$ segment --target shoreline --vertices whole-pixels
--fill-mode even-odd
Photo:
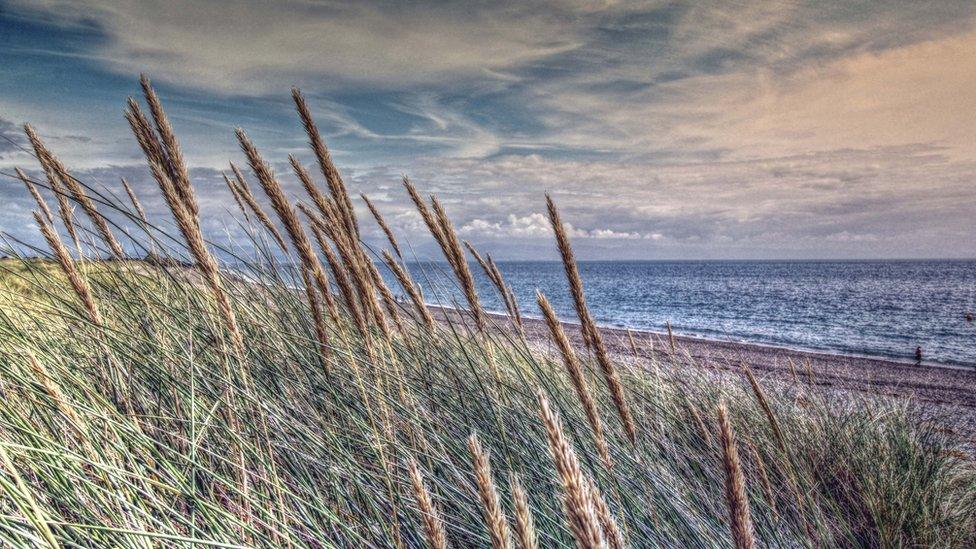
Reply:
[[[789,385],[799,382],[830,392],[854,394],[913,402],[919,405],[925,419],[938,422],[942,428],[961,437],[966,446],[976,455],[976,369],[926,364],[920,366],[877,357],[865,357],[825,352],[801,350],[754,343],[727,341],[675,334],[677,353],[671,353],[667,334],[646,330],[630,330],[637,344],[639,356],[635,358],[629,343],[628,329],[602,325],[597,328],[603,333],[606,349],[617,363],[636,367],[644,360],[657,357],[665,368],[693,368],[719,375],[742,376],[739,364],[746,363],[760,381]],[[554,349],[548,329],[542,319],[523,317],[526,340],[543,351]],[[578,324],[563,322],[567,336],[578,351],[584,349]],[[495,322],[508,322],[507,314],[487,313]],[[439,315],[455,311],[449,308],[431,307]]]

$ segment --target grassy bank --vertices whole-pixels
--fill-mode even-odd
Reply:
[[[550,216],[589,351],[581,355],[562,343],[561,327],[552,321],[553,353],[534,352],[519,331],[518,307],[492,261],[461,245],[442,206],[405,184],[466,297],[460,321],[434,322],[408,273],[391,231],[389,253],[377,254],[359,244],[360,219],[299,94],[294,97],[328,190],[322,192],[305,166],[292,162],[309,195],[288,198],[244,132],[238,134],[250,171],[233,169],[227,176],[255,250],[231,276],[215,259],[233,254],[204,241],[194,190],[177,144],[156,96],[145,81],[148,114],[132,101],[126,113],[174,220],[148,220],[138,204],[109,198],[78,182],[35,135],[30,138],[46,177],[27,181],[65,200],[38,206],[48,260],[16,258],[0,262],[0,540],[15,546],[487,546],[859,546],[964,546],[976,535],[976,479],[972,465],[937,426],[919,421],[909,404],[819,394],[798,374],[795,385],[764,385],[744,368],[741,380],[729,381],[674,368],[670,349],[627,367],[611,362],[585,307],[585,282],[578,279],[569,241],[551,201]],[[482,314],[471,268],[485,270],[511,311],[510,321]],[[386,288],[373,263],[399,271],[400,288]],[[103,218],[127,219],[137,246]],[[154,262],[124,260],[152,251]],[[96,249],[117,261],[95,261]]]

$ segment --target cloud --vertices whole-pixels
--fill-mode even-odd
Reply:
[[[283,82],[328,88],[351,83],[382,85],[427,84],[458,76],[486,75],[577,47],[575,34],[554,15],[513,5],[494,10],[486,6],[421,5],[412,3],[347,3],[292,0],[282,2],[180,1],[160,3],[125,0],[119,2],[44,0],[37,2],[13,2],[22,11],[36,13],[64,25],[92,27],[105,36],[93,56],[123,75],[147,70],[160,80],[184,83],[235,94],[280,91]]]
[[[837,1],[724,2],[548,1],[521,3],[412,3],[293,0],[282,4],[211,2],[156,3],[45,0],[7,3],[7,12],[49,30],[32,44],[0,46],[0,54],[23,64],[20,90],[0,89],[5,119],[33,121],[71,168],[111,180],[143,162],[118,112],[123,97],[138,90],[133,75],[144,70],[155,77],[191,164],[200,168],[201,194],[216,211],[230,205],[217,180],[206,173],[239,156],[231,128],[244,124],[270,161],[281,162],[290,152],[312,162],[287,96],[290,85],[302,85],[349,185],[376,197],[393,225],[418,242],[427,242],[424,228],[396,181],[408,173],[423,190],[438,194],[466,238],[483,241],[501,257],[552,257],[547,224],[540,216],[543,192],[552,191],[583,253],[595,257],[753,257],[976,255],[971,233],[962,222],[976,206],[971,177],[976,166],[975,5],[969,0],[947,0],[938,4],[897,0],[881,3]],[[53,74],[84,97],[67,98],[37,74]],[[0,149],[0,165],[30,163]],[[34,69],[37,59],[58,58],[56,68]],[[92,142],[71,140],[91,125]],[[290,189],[299,190],[284,166],[279,172]],[[381,244],[382,233],[370,229],[366,235]]]
[[[553,233],[547,217],[540,213],[532,213],[526,216],[520,217],[510,213],[504,222],[490,222],[483,219],[476,218],[467,223],[458,230],[462,236],[473,236],[497,238],[505,237],[524,238],[553,238]],[[593,229],[587,230],[574,227],[571,223],[565,223],[566,232],[571,238],[596,239],[627,239],[631,240],[644,238],[653,239],[659,239],[663,236],[658,233],[643,235],[636,232],[621,232],[610,229]]]

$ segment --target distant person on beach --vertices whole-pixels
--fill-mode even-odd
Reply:
[[[915,365],[920,367],[921,363],[923,354],[922,348],[921,346],[917,346],[915,350]]]
[[[974,315],[972,311],[970,311],[966,313],[965,318],[967,322],[972,323],[974,320]]]

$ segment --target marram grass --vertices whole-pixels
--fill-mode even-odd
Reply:
[[[51,238],[67,233],[68,244],[0,262],[0,545],[20,547],[212,546],[341,547],[637,547],[660,546],[719,547],[964,547],[976,537],[976,486],[973,465],[950,438],[908,404],[819,391],[803,379],[787,387],[676,364],[671,351],[652,351],[648,360],[608,356],[596,329],[583,319],[592,354],[563,348],[559,356],[526,339],[517,324],[484,314],[471,288],[472,273],[444,209],[434,200],[434,213],[409,182],[407,188],[460,281],[456,291],[428,287],[422,299],[399,251],[374,253],[361,245],[354,206],[299,92],[293,94],[328,192],[318,197],[283,197],[271,171],[241,131],[242,142],[279,219],[254,214],[238,222],[250,240],[229,250],[203,240],[199,208],[175,134],[150,83],[143,80],[150,116],[131,100],[127,115],[176,221],[153,219],[75,179],[38,138],[44,176],[31,182],[44,192],[58,191],[59,220],[38,205]],[[567,237],[558,238],[581,316],[589,317]],[[385,261],[406,287],[395,302],[369,263]],[[432,318],[420,301],[450,303],[447,295],[462,295],[470,308]],[[295,204],[316,217],[317,251],[307,236],[309,218],[297,219]],[[151,260],[95,260],[117,254],[120,241],[127,255]],[[99,221],[82,225],[68,202]],[[350,285],[339,293],[323,265]],[[235,188],[246,198],[244,174],[234,173]],[[235,261],[233,272],[216,261],[218,257]],[[559,229],[559,214],[550,200],[552,222]],[[295,255],[283,260],[281,243]]]

